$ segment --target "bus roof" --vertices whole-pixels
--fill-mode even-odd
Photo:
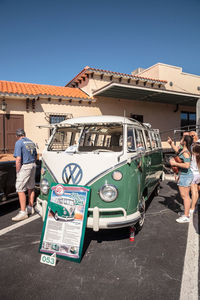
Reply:
[[[96,116],[80,117],[76,118],[68,119],[58,124],[60,126],[67,125],[71,125],[94,124],[106,124],[104,123],[110,124],[114,123],[135,125],[139,126],[144,127],[141,123],[136,120],[125,117],[120,116],[104,115],[102,116]]]

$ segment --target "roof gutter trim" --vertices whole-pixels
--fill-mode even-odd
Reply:
[[[135,76],[131,74],[127,74],[123,73],[110,71],[93,68],[89,67],[85,67],[82,71],[77,74],[74,78],[65,85],[65,87],[67,87],[73,82],[77,81],[79,77],[82,77],[85,73],[89,73],[93,72],[102,74],[106,74],[111,76],[111,75],[113,76],[125,78],[129,78],[135,80],[147,81],[148,82],[161,84],[163,85],[167,83],[167,81],[165,80],[154,79],[146,77],[139,76]]]
[[[0,96],[9,98],[13,97],[28,98],[32,98],[34,99],[38,97],[43,98],[49,98],[56,99],[69,100],[86,101],[96,102],[96,100],[92,98],[84,98],[69,96],[65,96],[59,95],[61,96],[42,94],[35,94],[37,95],[31,94],[26,94],[10,93],[4,92],[6,93],[0,92]]]
[[[160,94],[162,93],[174,95],[185,96],[191,97],[195,98],[200,99],[200,95],[191,94],[178,92],[162,90],[147,88],[149,87],[142,87],[126,85],[124,84],[111,83],[106,86],[98,90],[93,93],[93,96],[101,96],[97,94],[107,90],[111,87],[122,87],[129,88],[133,89],[146,90]]]

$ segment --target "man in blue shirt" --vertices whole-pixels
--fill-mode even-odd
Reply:
[[[33,203],[34,203],[35,192],[34,190],[35,184],[35,180],[36,164],[35,164],[37,156],[36,146],[31,140],[27,138],[23,129],[17,129],[16,133],[17,141],[15,145],[14,154],[15,159],[16,157],[16,190],[19,196],[20,208],[21,209],[16,216],[11,219],[14,221],[20,221],[28,218],[28,215],[34,213]],[[26,208],[26,195],[25,193],[28,189],[28,194],[29,202]]]

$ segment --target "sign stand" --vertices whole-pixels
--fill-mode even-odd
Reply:
[[[90,187],[53,183],[50,190],[47,208],[41,238],[39,249],[39,253],[49,254],[45,256],[41,256],[41,262],[46,263],[52,259],[51,253],[55,253],[57,257],[63,258],[74,261],[81,262],[85,231],[86,227],[90,192]]]

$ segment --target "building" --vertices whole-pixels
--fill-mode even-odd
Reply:
[[[96,115],[120,115],[134,118],[142,122],[151,123],[153,128],[159,128],[164,147],[168,135],[172,135],[174,129],[189,125],[196,125],[196,103],[200,96],[200,76],[184,73],[180,67],[158,63],[147,69],[138,68],[130,74],[127,74],[86,67],[68,83],[63,87],[25,83],[21,83],[4,81],[0,81],[0,153],[12,152],[14,145],[16,128],[23,127],[29,137],[37,143],[39,148],[38,152],[41,153],[50,134],[50,130],[49,125],[72,117]],[[40,129],[40,125],[46,126],[46,128]]]

